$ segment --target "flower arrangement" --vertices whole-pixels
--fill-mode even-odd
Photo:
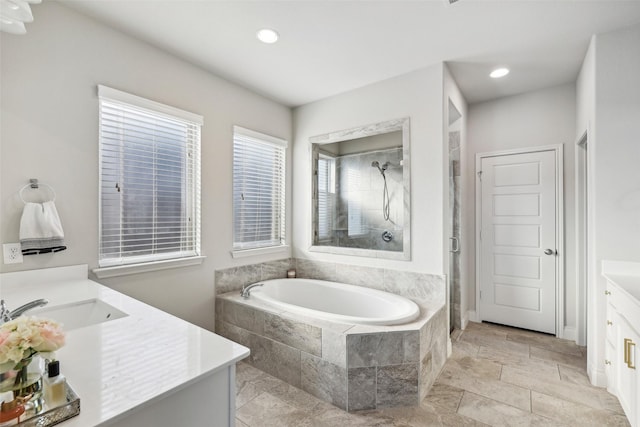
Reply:
[[[28,364],[32,357],[39,353],[51,353],[61,348],[65,343],[65,335],[60,324],[52,320],[26,316],[22,316],[0,325],[0,373],[10,370],[20,370],[24,364]]]

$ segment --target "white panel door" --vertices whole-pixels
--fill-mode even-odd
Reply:
[[[481,192],[480,316],[483,320],[548,333],[556,333],[556,230],[556,159],[554,150],[540,152],[484,157],[481,161]]]

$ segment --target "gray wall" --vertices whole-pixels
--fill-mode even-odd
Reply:
[[[230,254],[232,246],[232,125],[238,125],[291,141],[291,113],[290,109],[228,82],[138,40],[109,28],[54,2],[45,2],[34,9],[35,18],[26,35],[16,36],[3,33],[0,39],[1,62],[0,191],[0,242],[17,242],[22,205],[17,191],[33,177],[53,186],[57,194],[57,205],[64,229],[68,250],[55,254],[26,257],[23,264],[0,266],[2,272],[81,264],[97,267],[98,251],[98,106],[96,85],[102,84],[203,115],[202,145],[202,252],[207,257],[202,265],[101,280],[104,284],[201,326],[214,329],[214,270],[247,263],[268,261],[289,256],[289,252],[258,256],[247,259],[233,259]],[[291,201],[289,180],[287,199]]]

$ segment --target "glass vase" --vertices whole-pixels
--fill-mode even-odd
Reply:
[[[0,395],[12,391],[13,399],[20,398],[27,400],[30,406],[37,406],[41,404],[43,388],[44,361],[40,355],[36,354],[28,358],[23,359],[12,369],[6,372],[0,373]]]

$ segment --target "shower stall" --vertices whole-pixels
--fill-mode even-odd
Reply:
[[[402,147],[342,155],[320,154],[318,177],[319,181],[319,244],[328,244],[342,247],[403,252],[403,238],[402,234],[404,218],[403,152]]]

